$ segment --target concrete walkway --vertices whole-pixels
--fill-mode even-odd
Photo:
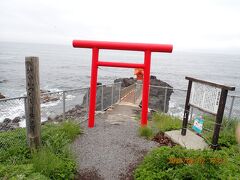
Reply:
[[[104,179],[108,180],[127,179],[132,179],[132,173],[136,166],[143,159],[144,155],[154,147],[158,147],[156,143],[139,137],[137,133],[138,132],[139,122],[135,120],[135,111],[138,110],[138,107],[128,102],[123,102],[114,106],[105,113],[96,115],[95,127],[91,129],[87,128],[87,122],[83,122],[82,126],[84,130],[84,134],[77,138],[73,145],[73,147],[79,167],[78,170],[80,175],[78,179]]]
[[[168,137],[174,142],[188,149],[195,149],[193,150],[202,149],[200,150],[207,149],[209,147],[207,143],[205,142],[203,138],[197,135],[191,131],[189,130],[187,130],[186,136],[182,136],[181,134],[181,130],[175,130],[171,131],[165,132],[165,135]]]

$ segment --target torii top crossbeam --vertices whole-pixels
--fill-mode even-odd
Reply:
[[[78,48],[92,48],[92,63],[91,78],[90,95],[89,112],[89,116],[88,125],[90,128],[94,127],[94,122],[96,102],[97,79],[97,74],[98,66],[118,67],[127,68],[142,68],[144,69],[142,101],[142,117],[141,124],[142,126],[147,125],[148,102],[149,94],[150,69],[151,61],[151,52],[160,52],[171,53],[174,46],[167,44],[153,44],[137,43],[115,42],[98,41],[78,40],[73,40],[73,47]],[[99,58],[99,49],[119,50],[138,51],[144,51],[144,64],[134,63],[112,62],[99,61],[98,56]]]

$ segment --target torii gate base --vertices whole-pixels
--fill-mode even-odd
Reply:
[[[89,114],[88,127],[93,129],[94,125],[96,100],[97,86],[97,82],[98,66],[116,67],[127,68],[140,68],[144,69],[143,85],[142,102],[142,114],[141,125],[143,126],[147,125],[148,104],[149,94],[150,69],[151,63],[151,52],[159,52],[172,53],[173,45],[163,44],[155,44],[133,43],[113,42],[97,41],[75,40],[73,40],[73,47],[78,48],[92,48],[92,59],[91,80],[90,93]],[[144,51],[144,64],[133,63],[113,62],[98,61],[99,53],[99,49],[120,50],[140,51]]]

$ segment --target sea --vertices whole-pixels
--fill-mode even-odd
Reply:
[[[30,56],[35,56],[39,57],[40,69],[40,89],[45,90],[54,91],[71,89],[76,88],[88,87],[90,83],[91,67],[91,49],[72,48],[71,42],[67,45],[34,44],[26,43],[0,42],[0,93],[9,98],[12,97],[22,96],[26,94],[25,63],[25,57]],[[187,76],[194,77],[236,87],[235,92],[230,92],[230,94],[240,95],[240,53],[216,52],[218,53],[195,51],[182,51],[173,49],[173,53],[152,53],[151,70],[151,74],[171,85],[173,88],[182,89],[186,89],[188,81],[184,78]],[[99,60],[119,62],[132,62],[139,63],[143,62],[144,56],[143,52],[101,50],[99,56]],[[98,82],[105,84],[113,83],[114,79],[126,77],[134,77],[134,69],[118,68],[100,67],[98,73]],[[175,102],[172,102],[171,107]]]

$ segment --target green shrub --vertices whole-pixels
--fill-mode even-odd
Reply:
[[[51,149],[43,148],[38,152],[34,153],[32,160],[33,168],[35,172],[38,172],[52,179],[73,179],[74,174],[76,165],[74,161],[72,159],[62,158],[63,157],[57,155],[50,150]]]
[[[7,163],[14,164],[23,163],[27,162],[31,155],[26,143],[26,134],[25,129],[20,128],[13,131],[4,132],[0,133],[0,163],[4,164]]]
[[[182,121],[179,118],[171,116],[167,114],[161,113],[155,113],[153,116],[152,121],[153,119],[153,124],[152,124],[155,129],[156,127],[159,131],[163,132],[173,130],[181,129],[182,125]]]
[[[32,172],[33,174],[33,169],[31,164],[25,164],[27,165],[22,164],[24,165],[0,165],[0,175],[1,179],[8,179],[13,178],[13,179],[17,177],[17,176],[20,177],[26,177],[30,175]]]
[[[219,140],[218,142],[221,147],[229,147],[233,145],[237,145],[236,134],[237,121],[232,121],[228,123],[227,126],[224,127],[220,132],[219,136]]]
[[[57,124],[47,124],[42,127],[42,137],[43,147],[37,152],[31,153],[26,143],[26,129],[17,129],[12,131],[4,132],[0,133],[0,179],[50,179],[73,179],[73,175],[76,169],[76,165],[74,161],[69,147],[69,143],[73,141],[76,136],[81,133],[80,125],[71,121],[61,123]]]
[[[168,147],[161,147],[153,150],[150,154],[146,156],[143,162],[135,171],[134,175],[135,179],[143,180],[162,179],[223,179],[227,179],[231,178],[236,179],[240,176],[239,150],[232,149],[232,154],[229,154],[228,150],[215,151],[211,150],[203,150],[205,151],[197,150],[189,150],[176,146],[172,148]]]
[[[153,132],[151,128],[147,126],[142,126],[144,127],[139,127],[139,135],[147,138],[148,139],[152,138],[153,136]]]
[[[220,131],[219,136],[218,144],[222,147],[229,147],[233,145],[237,145],[237,142],[235,133],[238,121],[224,121],[222,127]],[[212,142],[213,131],[203,131],[203,137],[207,140],[209,144]],[[206,120],[206,124],[204,121],[204,127],[206,127],[206,125],[209,129],[209,125],[207,124],[212,124],[207,121]],[[213,126],[212,129],[213,130],[214,130]]]

